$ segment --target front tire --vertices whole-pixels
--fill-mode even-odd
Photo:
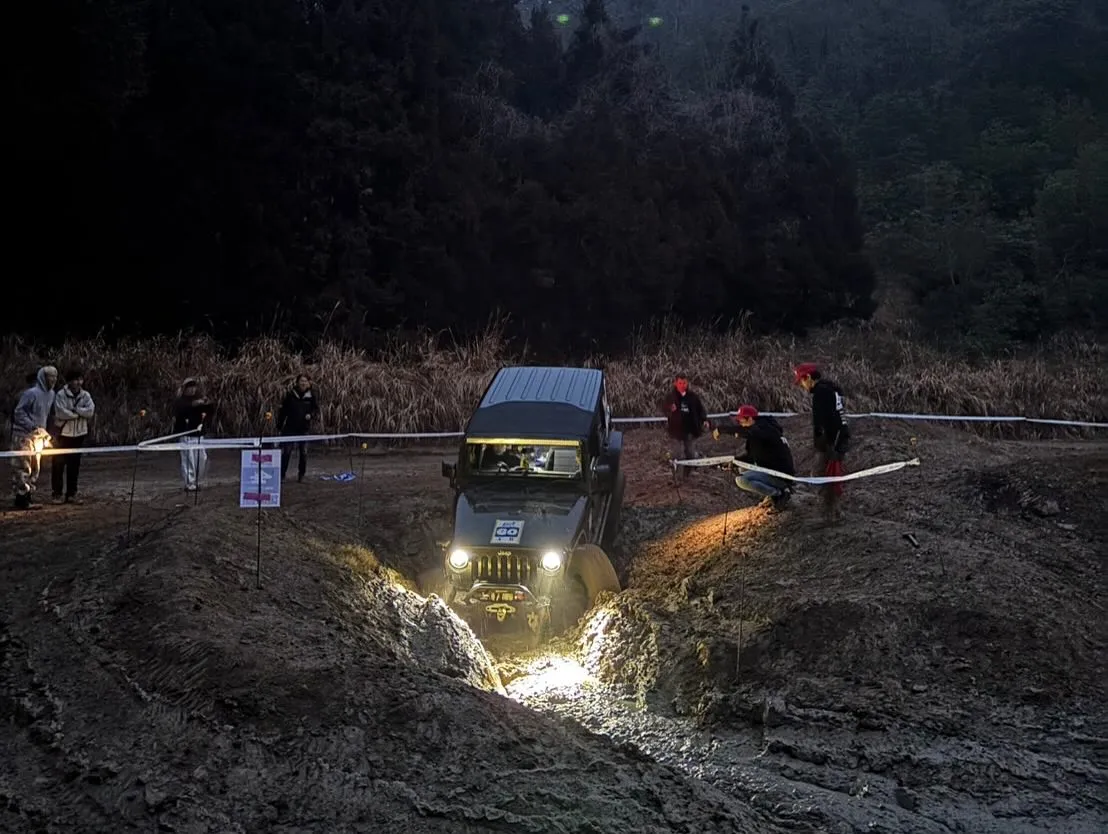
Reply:
[[[453,596],[453,589],[446,576],[444,569],[440,567],[423,570],[417,578],[417,584],[420,593],[427,598],[433,594],[439,596],[449,606]]]

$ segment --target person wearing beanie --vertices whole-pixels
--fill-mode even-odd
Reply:
[[[56,444],[58,448],[78,450],[84,446],[89,433],[89,422],[95,415],[95,406],[90,393],[83,388],[84,378],[83,370],[74,368],[68,372],[66,384],[55,394],[54,419],[57,429]],[[77,451],[52,456],[52,490],[54,503],[81,503],[78,493],[78,482],[82,455]]]
[[[277,427],[280,434],[286,437],[307,435],[319,421],[320,407],[314,392],[311,378],[306,374],[299,374],[294,384],[286,394],[278,413]],[[298,482],[303,482],[306,473],[307,459],[307,442],[301,441],[296,444],[298,455]],[[281,479],[285,479],[293,451],[290,444],[285,444],[281,460]]]
[[[813,476],[837,477],[843,474],[843,462],[850,445],[851,436],[845,413],[843,393],[838,384],[824,377],[818,365],[814,363],[802,363],[794,369],[795,382],[811,394],[812,402],[812,422],[814,446],[817,454],[817,466]],[[841,481],[823,485],[820,489],[826,518],[833,524],[841,519],[840,501],[843,490]]]
[[[675,378],[673,387],[660,407],[667,420],[666,432],[673,444],[673,456],[682,455],[681,459],[688,460],[696,458],[695,441],[710,427],[707,416],[707,412],[698,394],[691,390],[687,375],[681,374]],[[690,473],[686,466],[681,474],[686,479]]]
[[[712,435],[717,441],[722,433],[745,438],[746,444],[745,452],[735,460],[751,464],[786,475],[796,475],[792,453],[781,426],[773,417],[761,415],[753,405],[741,405],[734,419],[722,423],[713,429]],[[784,509],[792,495],[791,481],[758,471],[747,470],[735,479],[736,485],[741,489],[763,497],[763,503],[775,510]]]
[[[11,451],[40,452],[48,444],[49,436],[46,427],[54,403],[58,372],[54,366],[43,366],[36,374],[35,383],[23,392],[12,414],[11,437]],[[34,454],[12,457],[12,486],[15,508],[20,509],[37,509],[40,505],[32,504],[32,497],[37,488],[37,482],[40,471],[41,455]]]

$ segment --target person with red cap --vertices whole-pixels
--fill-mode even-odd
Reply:
[[[841,388],[834,382],[823,377],[818,365],[814,363],[802,363],[794,369],[795,382],[812,395],[812,418],[814,445],[818,458],[815,476],[835,477],[843,475],[843,461],[849,446],[851,437],[845,414],[843,394]],[[843,490],[841,481],[821,486],[821,492],[826,516],[829,521],[836,522],[840,519],[840,500]]]
[[[690,389],[687,375],[679,374],[675,380],[673,388],[660,407],[667,420],[667,433],[673,444],[673,456],[680,455],[683,460],[694,459],[697,455],[694,443],[710,426],[705,408],[699,396]],[[689,467],[684,467],[682,474],[683,479],[689,477]]]
[[[745,454],[736,457],[736,461],[748,463],[786,475],[795,475],[794,461],[788,442],[780,425],[773,417],[761,415],[753,405],[742,405],[733,420],[717,426],[712,433],[717,441],[722,433],[746,438]],[[739,488],[763,497],[764,503],[776,510],[784,509],[791,497],[791,481],[759,471],[746,470],[734,480]]]

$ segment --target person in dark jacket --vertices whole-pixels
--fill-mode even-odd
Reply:
[[[300,374],[292,387],[286,394],[278,413],[277,429],[283,437],[293,437],[307,435],[319,421],[320,409],[319,402],[313,390],[311,378],[305,374]],[[296,444],[298,455],[298,482],[302,482],[306,474],[307,458],[307,442],[301,441]],[[291,444],[283,444],[284,450],[281,461],[281,475],[283,481],[286,476],[292,453]]]
[[[834,477],[843,475],[843,462],[850,445],[851,435],[845,415],[843,392],[835,382],[824,378],[816,363],[805,363],[795,367],[795,382],[811,394],[813,439],[817,460],[814,476]],[[840,501],[843,489],[841,482],[822,485],[821,492],[825,513],[829,521],[836,522],[841,518]]]
[[[723,422],[713,430],[713,437],[718,440],[721,433],[745,438],[746,444],[745,452],[737,460],[787,475],[796,475],[792,453],[782,428],[774,418],[760,415],[753,405],[744,405],[739,408],[734,421]],[[738,487],[752,493],[762,496],[767,504],[778,510],[784,508],[791,496],[791,482],[762,472],[747,470],[734,480]]]
[[[207,469],[207,455],[202,446],[202,437],[206,432],[208,420],[213,411],[213,406],[210,400],[201,393],[198,379],[188,378],[183,382],[173,406],[174,414],[173,434],[193,433],[179,439],[182,444],[196,448],[181,450],[181,470],[187,492],[196,491]]]
[[[673,388],[661,405],[661,409],[667,420],[667,434],[672,442],[672,454],[686,460],[697,457],[695,442],[710,427],[706,410],[699,396],[690,389],[687,375],[681,374],[676,377]],[[689,476],[690,468],[684,467],[682,475],[685,479]]]

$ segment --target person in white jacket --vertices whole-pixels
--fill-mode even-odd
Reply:
[[[23,392],[12,414],[11,437],[11,450],[28,453],[41,451],[49,439],[46,429],[47,420],[55,398],[54,388],[57,382],[57,369],[53,366],[44,366],[37,371],[35,383]],[[12,457],[12,485],[15,507],[20,510],[37,509],[42,505],[32,504],[32,495],[36,490],[42,456],[36,453]]]
[[[72,449],[77,450],[84,446],[89,434],[89,421],[94,417],[95,407],[91,395],[83,388],[84,374],[81,369],[73,369],[67,375],[67,383],[55,394],[54,409],[54,421],[57,428],[56,448]],[[68,454],[52,455],[52,490],[54,503],[81,503],[78,493],[78,482],[82,455],[78,451]]]

